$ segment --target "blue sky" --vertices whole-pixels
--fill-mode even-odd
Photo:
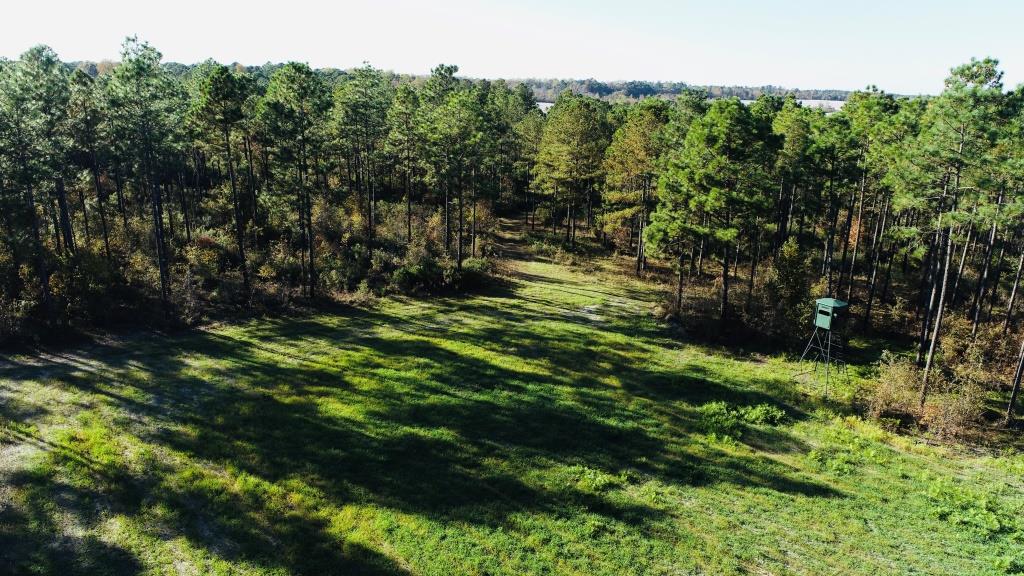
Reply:
[[[1008,0],[861,1],[838,2],[726,0],[701,2],[658,0],[525,0],[520,2],[380,0],[372,1],[291,0],[231,2],[189,0],[133,1],[111,0],[33,1],[4,6],[0,54],[12,59],[33,44],[48,43],[65,59],[116,59],[122,37],[134,33],[158,47],[169,61],[193,62],[212,57],[220,61],[259,64],[269,61],[300,60],[315,66],[351,67],[367,61],[375,66],[402,72],[424,73],[439,62],[459,64],[462,75],[478,77],[546,77],[683,81],[696,84],[779,85],[787,87],[857,89],[873,83],[888,91],[909,94],[938,92],[950,67],[974,57],[999,57],[1008,88],[1024,81],[1023,2]]]

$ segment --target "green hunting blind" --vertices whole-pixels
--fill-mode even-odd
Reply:
[[[845,312],[848,307],[848,303],[844,301],[833,298],[821,298],[816,300],[816,313],[814,319],[814,324],[816,328],[820,328],[824,330],[832,330],[834,326],[839,329],[842,320],[845,316]]]
[[[833,364],[846,375],[846,364],[844,359],[845,339],[842,328],[846,325],[844,321],[849,306],[847,302],[833,298],[820,298],[815,301],[813,321],[814,331],[801,357],[800,362],[807,360],[813,354],[813,365],[811,369],[799,374],[803,374],[813,371],[816,377],[820,366],[824,369],[824,394],[827,399],[831,373],[831,368]]]

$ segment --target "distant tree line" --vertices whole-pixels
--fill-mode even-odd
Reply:
[[[820,89],[795,89],[771,85],[757,86],[693,85],[682,82],[644,81],[600,81],[592,79],[549,79],[527,78],[507,80],[510,86],[525,84],[533,93],[537,101],[553,103],[564,92],[590,96],[612,102],[629,102],[648,97],[673,98],[690,90],[698,90],[715,99],[736,97],[742,100],[754,100],[762,95],[791,96],[799,100],[816,100],[845,101],[852,92],[844,90]],[[257,82],[267,82],[273,73],[285,64],[268,63],[258,66],[235,64],[231,67],[252,76]],[[96,62],[80,61],[65,64],[70,70],[80,69],[94,77],[116,64],[110,61]],[[167,62],[162,65],[172,77],[188,77],[196,65]],[[315,71],[330,84],[347,74],[345,70],[333,68],[322,68]],[[428,76],[382,72],[398,82],[421,83],[427,81]]]
[[[570,93],[589,96],[613,102],[634,101],[648,97],[674,98],[691,90],[697,90],[706,94],[711,98],[738,98],[742,100],[754,100],[763,95],[782,96],[792,96],[797,99],[802,99],[844,101],[850,95],[850,91],[838,90],[814,89],[807,90],[793,89],[769,85],[756,87],[738,86],[693,85],[681,82],[611,81],[606,82],[589,79],[582,80],[562,79],[531,79],[510,80],[510,83],[522,83],[528,85],[540,102],[555,102],[562,93]]]

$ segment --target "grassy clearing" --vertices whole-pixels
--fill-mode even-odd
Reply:
[[[990,457],[916,443],[842,414],[857,378],[831,405],[818,401],[814,384],[790,378],[799,368],[788,360],[680,343],[646,314],[657,298],[651,286],[590,271],[584,274],[545,261],[526,261],[508,287],[466,299],[386,300],[366,309],[345,308],[304,317],[257,320],[166,337],[155,335],[30,357],[14,357],[0,365],[0,573],[33,574],[854,574],[997,574],[1024,570],[1024,455]]]

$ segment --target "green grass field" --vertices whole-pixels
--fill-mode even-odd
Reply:
[[[986,455],[894,436],[845,413],[858,373],[833,404],[823,403],[816,383],[791,378],[799,367],[790,360],[681,342],[648,313],[659,296],[653,286],[601,272],[583,273],[538,259],[520,262],[508,286],[465,299],[384,299],[375,305],[211,327],[169,336],[148,334],[33,356],[17,356],[0,363],[0,573],[7,574],[764,574],[1000,574],[1024,570],[1024,457]]]

